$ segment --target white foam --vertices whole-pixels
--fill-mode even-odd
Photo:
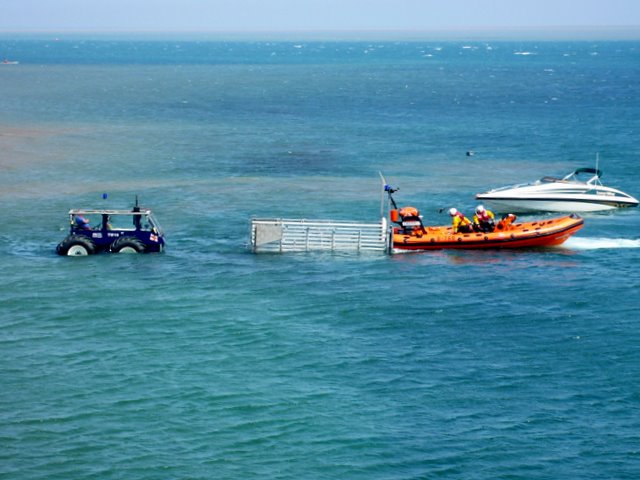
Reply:
[[[565,242],[562,246],[566,248],[578,250],[605,249],[638,248],[640,248],[640,239],[610,238],[592,238],[572,237]]]

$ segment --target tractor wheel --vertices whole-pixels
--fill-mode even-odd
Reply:
[[[119,253],[143,253],[146,251],[146,247],[143,242],[136,238],[128,237],[120,237],[112,243],[110,248],[112,252]]]
[[[69,235],[57,246],[56,250],[59,255],[68,256],[84,256],[96,253],[96,246],[94,242],[86,236],[78,235]]]

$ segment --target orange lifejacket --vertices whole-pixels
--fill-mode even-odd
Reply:
[[[508,214],[503,216],[501,220],[497,223],[496,228],[498,230],[508,230],[513,222],[517,219],[516,215],[512,214]]]

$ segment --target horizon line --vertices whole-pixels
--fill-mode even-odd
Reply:
[[[150,28],[130,29],[119,28],[37,29],[0,29],[0,35],[79,35],[112,35],[116,34],[131,35],[226,35],[239,36],[243,35],[254,36],[295,36],[312,37],[316,35],[327,36],[352,35],[362,35],[371,36],[382,35],[386,37],[392,35],[410,37],[432,37],[436,35],[445,35],[470,36],[477,35],[484,36],[494,34],[505,34],[529,36],[537,34],[544,34],[548,36],[579,38],[575,35],[596,33],[614,35],[626,39],[640,39],[640,25],[568,25],[564,26],[450,26],[419,29],[374,28],[280,29],[169,29]]]

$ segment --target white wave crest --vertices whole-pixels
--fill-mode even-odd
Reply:
[[[640,239],[610,238],[596,238],[572,237],[565,242],[562,247],[578,250],[605,249],[638,248],[640,248]]]

